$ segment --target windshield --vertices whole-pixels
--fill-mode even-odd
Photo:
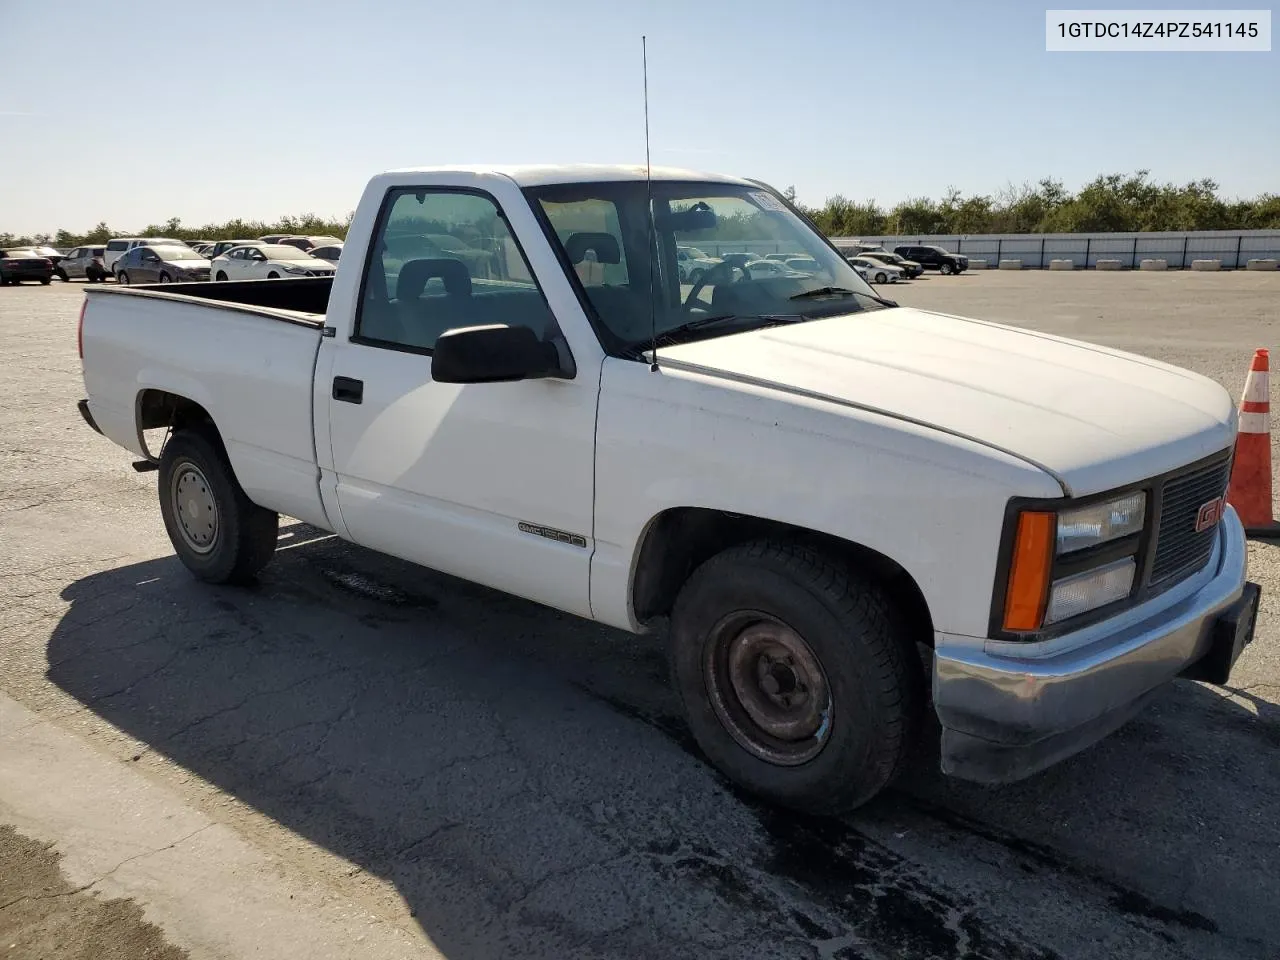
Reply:
[[[167,261],[188,260],[200,260],[205,259],[201,254],[189,248],[183,247],[157,247],[152,249],[162,259]]]
[[[690,325],[723,317],[758,323],[801,320],[880,308],[882,304],[856,271],[812,228],[771,192],[753,186],[710,182],[655,181],[652,185],[655,246],[650,248],[645,181],[560,184],[526,190],[534,206],[541,211],[598,316],[597,330],[610,352],[634,355],[650,341],[653,327],[666,343],[742,331],[742,324],[700,325],[695,334]],[[791,253],[812,259],[800,269],[764,259],[769,253]],[[692,256],[695,249],[711,262],[692,265],[677,258],[680,251]]]
[[[268,258],[274,260],[289,260],[308,261],[313,259],[310,254],[290,245],[280,244],[282,245],[266,245],[261,248]]]

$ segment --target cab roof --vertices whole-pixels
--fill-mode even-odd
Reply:
[[[566,165],[460,165],[402,168],[387,171],[388,174],[422,173],[431,174],[464,173],[478,175],[490,174],[508,177],[521,187],[588,182],[643,181],[646,177],[646,167],[641,165],[570,164]],[[653,180],[680,180],[707,181],[750,185],[750,181],[737,177],[673,167],[653,166],[651,174]]]

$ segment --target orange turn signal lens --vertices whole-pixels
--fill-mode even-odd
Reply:
[[[1006,631],[1031,631],[1042,626],[1052,561],[1052,552],[1056,531],[1056,517],[1052,512],[1028,512],[1019,515],[1006,597],[1003,626]]]

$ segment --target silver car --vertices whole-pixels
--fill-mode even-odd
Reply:
[[[75,279],[84,279],[91,283],[105,281],[110,275],[104,264],[105,245],[101,245],[74,247],[58,264],[66,280]]]

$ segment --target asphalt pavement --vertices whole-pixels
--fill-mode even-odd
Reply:
[[[195,582],[173,556],[157,508],[154,474],[134,474],[129,455],[87,429],[74,408],[83,391],[75,345],[80,284],[0,289],[0,349],[7,385],[0,406],[0,692],[128,777],[145,781],[271,861],[281,883],[318,891],[431,955],[474,960],[496,957],[795,958],[1273,958],[1280,954],[1280,820],[1274,813],[1280,789],[1280,547],[1251,545],[1251,576],[1265,588],[1257,636],[1227,690],[1179,681],[1112,738],[1031,780],[995,789],[949,780],[937,773],[937,746],[925,741],[902,781],[853,817],[812,821],[742,798],[703,762],[684,729],[667,686],[663,636],[633,637],[368,552],[299,523],[283,520],[280,551],[256,588],[214,588]],[[884,290],[904,304],[992,318],[1118,346],[1206,372],[1238,395],[1253,347],[1273,345],[1280,314],[1280,274],[990,274],[930,277]],[[173,897],[158,914],[165,874],[132,893],[176,946],[206,957]]]

